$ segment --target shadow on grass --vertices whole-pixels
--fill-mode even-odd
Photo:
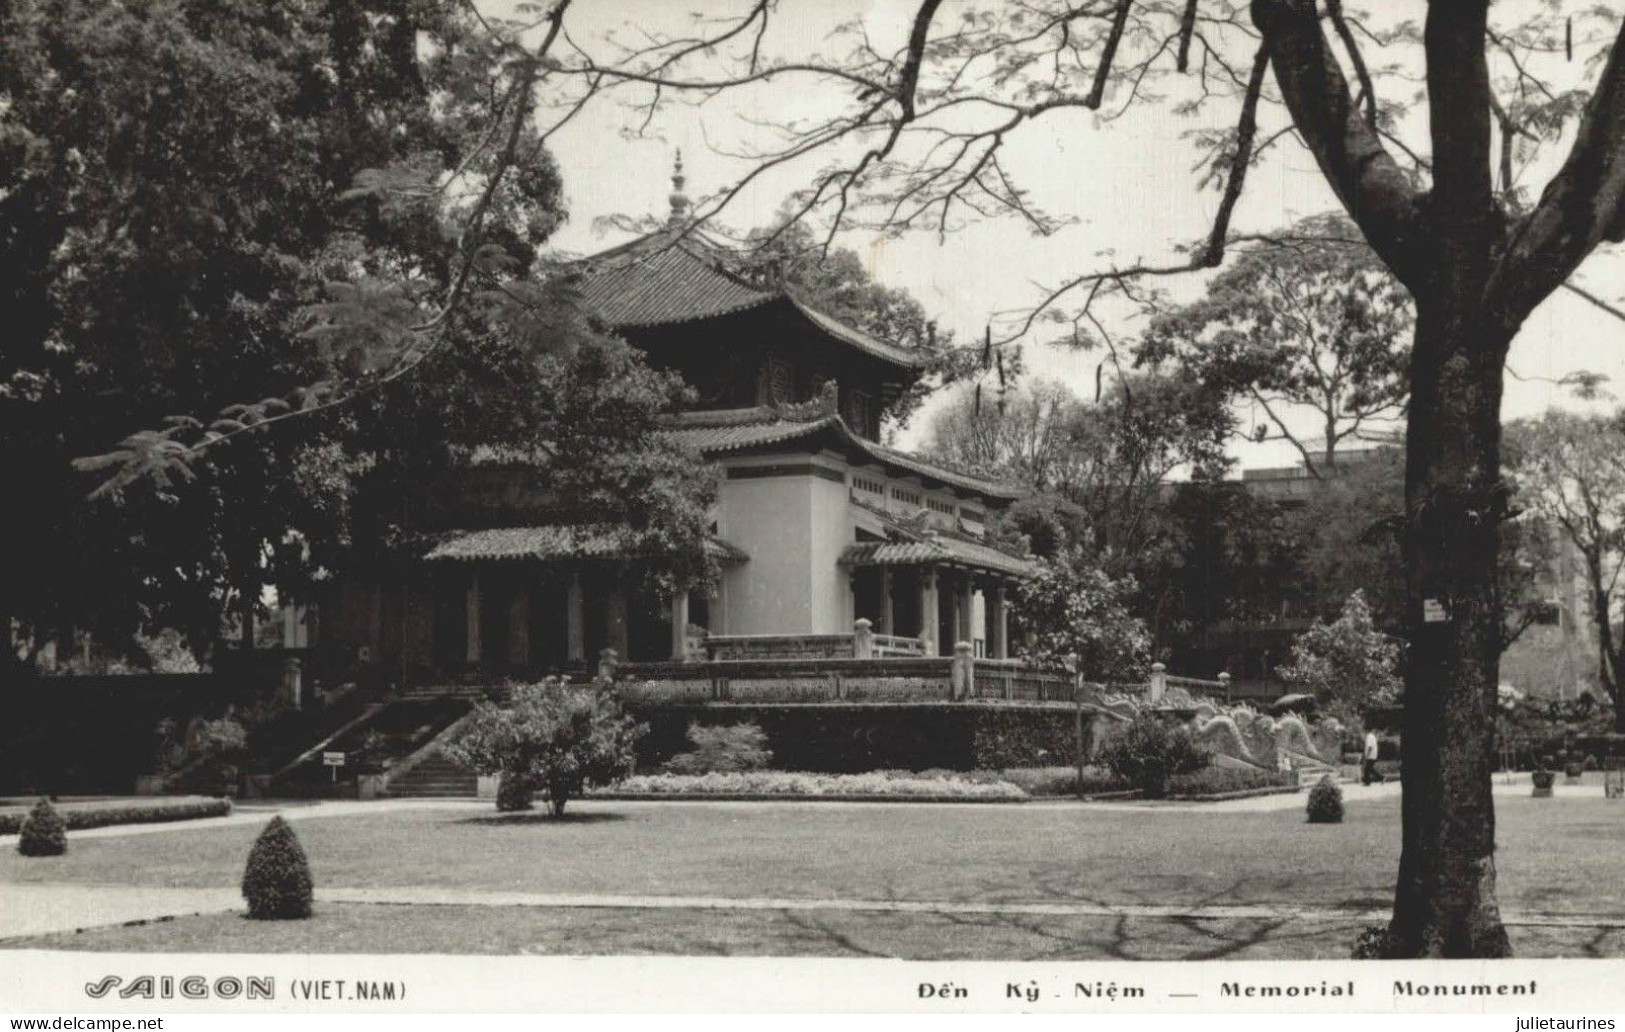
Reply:
[[[462,818],[455,823],[478,825],[541,825],[584,824],[618,822],[628,819],[623,814],[595,812],[579,813],[566,812],[563,816],[555,817],[545,810],[498,813],[494,812],[483,816]]]

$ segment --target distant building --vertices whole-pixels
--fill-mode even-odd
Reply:
[[[1544,604],[1536,607],[1529,624],[1502,656],[1501,681],[1536,696],[1574,698],[1580,691],[1597,689],[1597,649],[1588,606],[1581,559],[1570,541],[1554,527],[1539,527],[1536,532],[1548,535],[1540,556],[1524,558],[1539,565],[1533,572],[1534,593]],[[1283,592],[1270,615],[1243,619],[1220,619],[1196,631],[1176,649],[1175,661],[1181,669],[1230,672],[1236,696],[1273,697],[1287,688],[1277,671],[1291,661],[1292,641],[1315,624],[1337,618],[1345,599],[1330,595],[1293,595]],[[1336,466],[1319,465],[1318,476],[1305,465],[1244,469],[1236,484],[1254,498],[1275,502],[1287,509],[1305,506],[1339,477],[1358,474],[1380,460],[1399,460],[1398,443],[1339,451]],[[1395,635],[1403,631],[1399,614],[1376,609],[1377,620]]]

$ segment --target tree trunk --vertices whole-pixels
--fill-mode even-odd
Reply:
[[[1473,299],[1479,296],[1469,260],[1446,265],[1435,297],[1418,296],[1418,318],[1412,360],[1412,391],[1407,434],[1406,495],[1407,623],[1409,631],[1402,744],[1403,846],[1391,932],[1397,956],[1496,957],[1511,953],[1496,901],[1492,785],[1502,612],[1497,579],[1498,529],[1507,509],[1500,478],[1500,413],[1503,360],[1514,330],[1486,323]]]
[[[563,816],[568,800],[569,792],[565,785],[559,782],[552,782],[549,787],[549,803],[552,815],[556,818]]]

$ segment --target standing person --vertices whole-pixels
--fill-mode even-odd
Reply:
[[[1368,730],[1365,737],[1362,761],[1362,785],[1368,785],[1379,779],[1376,769],[1376,763],[1379,752],[1378,738],[1373,730]]]

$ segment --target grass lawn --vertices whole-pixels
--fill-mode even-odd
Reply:
[[[484,809],[414,810],[294,822],[319,886],[450,886],[537,892],[991,901],[1076,901],[1114,903],[1297,903],[1321,906],[1385,906],[1398,862],[1398,798],[1351,804],[1342,825],[1308,825],[1297,809],[1258,812],[1110,811],[1081,807],[750,805],[588,802],[560,822],[539,814],[501,815]],[[1625,806],[1600,799],[1538,800],[1505,796],[1498,800],[1500,895],[1508,909],[1625,915],[1618,855]],[[236,886],[257,824],[74,840],[67,856],[37,860],[0,852],[0,884],[11,881],[168,886]]]
[[[1298,904],[1316,907],[1386,907],[1397,863],[1400,803],[1394,798],[1350,804],[1342,825],[1308,825],[1299,809],[1255,812],[1111,811],[1086,807],[755,805],[587,802],[562,822],[538,815],[501,816],[484,809],[417,810],[294,821],[319,887],[438,886],[545,893],[1009,902],[1058,901],[1116,904]],[[357,952],[643,952],[840,955],[869,953],[910,957],[1343,957],[1359,928],[1306,921],[1184,921],[1132,918],[771,911],[709,911],[330,905],[311,922],[268,924],[219,915],[7,943],[61,948]],[[1625,807],[1597,797],[1553,801],[1498,797],[1500,899],[1505,910],[1625,916],[1618,852]],[[73,840],[67,857],[38,859],[0,853],[0,882],[30,882],[157,886],[235,886],[258,824]],[[1514,943],[1528,955],[1620,955],[1625,949],[1620,932],[1515,928]]]

